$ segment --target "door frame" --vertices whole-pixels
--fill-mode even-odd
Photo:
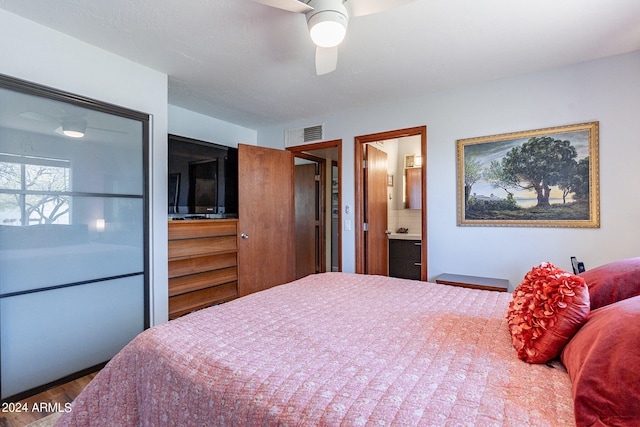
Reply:
[[[428,276],[427,255],[428,250],[427,243],[427,214],[426,191],[427,177],[426,171],[427,159],[426,155],[427,131],[427,126],[415,127],[364,135],[354,137],[355,175],[355,251],[356,273],[365,274],[365,243],[364,218],[365,206],[364,193],[365,187],[363,170],[364,164],[364,144],[387,140],[419,135],[421,137],[422,173],[421,191],[422,195],[422,207],[421,264],[421,280],[426,281]]]
[[[303,158],[309,155],[305,152],[332,148],[337,148],[338,154],[337,169],[338,167],[338,225],[337,229],[338,251],[338,271],[342,271],[342,199],[342,139],[333,140],[288,147],[286,147],[286,150],[291,151],[295,157],[299,157]],[[325,205],[325,209],[331,209],[331,206]]]

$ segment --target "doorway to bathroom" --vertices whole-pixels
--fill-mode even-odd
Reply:
[[[420,249],[415,265],[419,268],[419,276],[421,280],[427,280],[427,237],[426,214],[426,126],[360,136],[356,137],[354,146],[356,175],[355,185],[356,207],[356,273],[389,275],[389,239],[397,237],[402,239],[413,238]]]

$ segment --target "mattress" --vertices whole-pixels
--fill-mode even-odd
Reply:
[[[58,421],[57,426],[107,425],[112,426],[317,426],[575,426],[569,376],[560,364],[532,365],[519,360],[512,345],[505,317],[511,294],[471,289],[402,279],[343,273],[326,273],[312,276],[193,313],[142,332],[109,362],[73,403],[72,410]]]

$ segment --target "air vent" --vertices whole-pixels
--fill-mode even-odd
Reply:
[[[323,140],[324,137],[323,132],[323,124],[302,128],[294,129],[286,131],[285,138],[285,146],[294,146],[302,144],[314,142]]]

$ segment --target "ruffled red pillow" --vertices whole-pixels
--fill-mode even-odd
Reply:
[[[526,274],[523,281],[514,291],[507,315],[508,322],[513,344],[517,351],[519,358],[529,363],[544,363],[558,356],[567,343],[585,321],[590,311],[589,295],[584,279],[564,271],[553,265],[545,262],[534,268]]]

